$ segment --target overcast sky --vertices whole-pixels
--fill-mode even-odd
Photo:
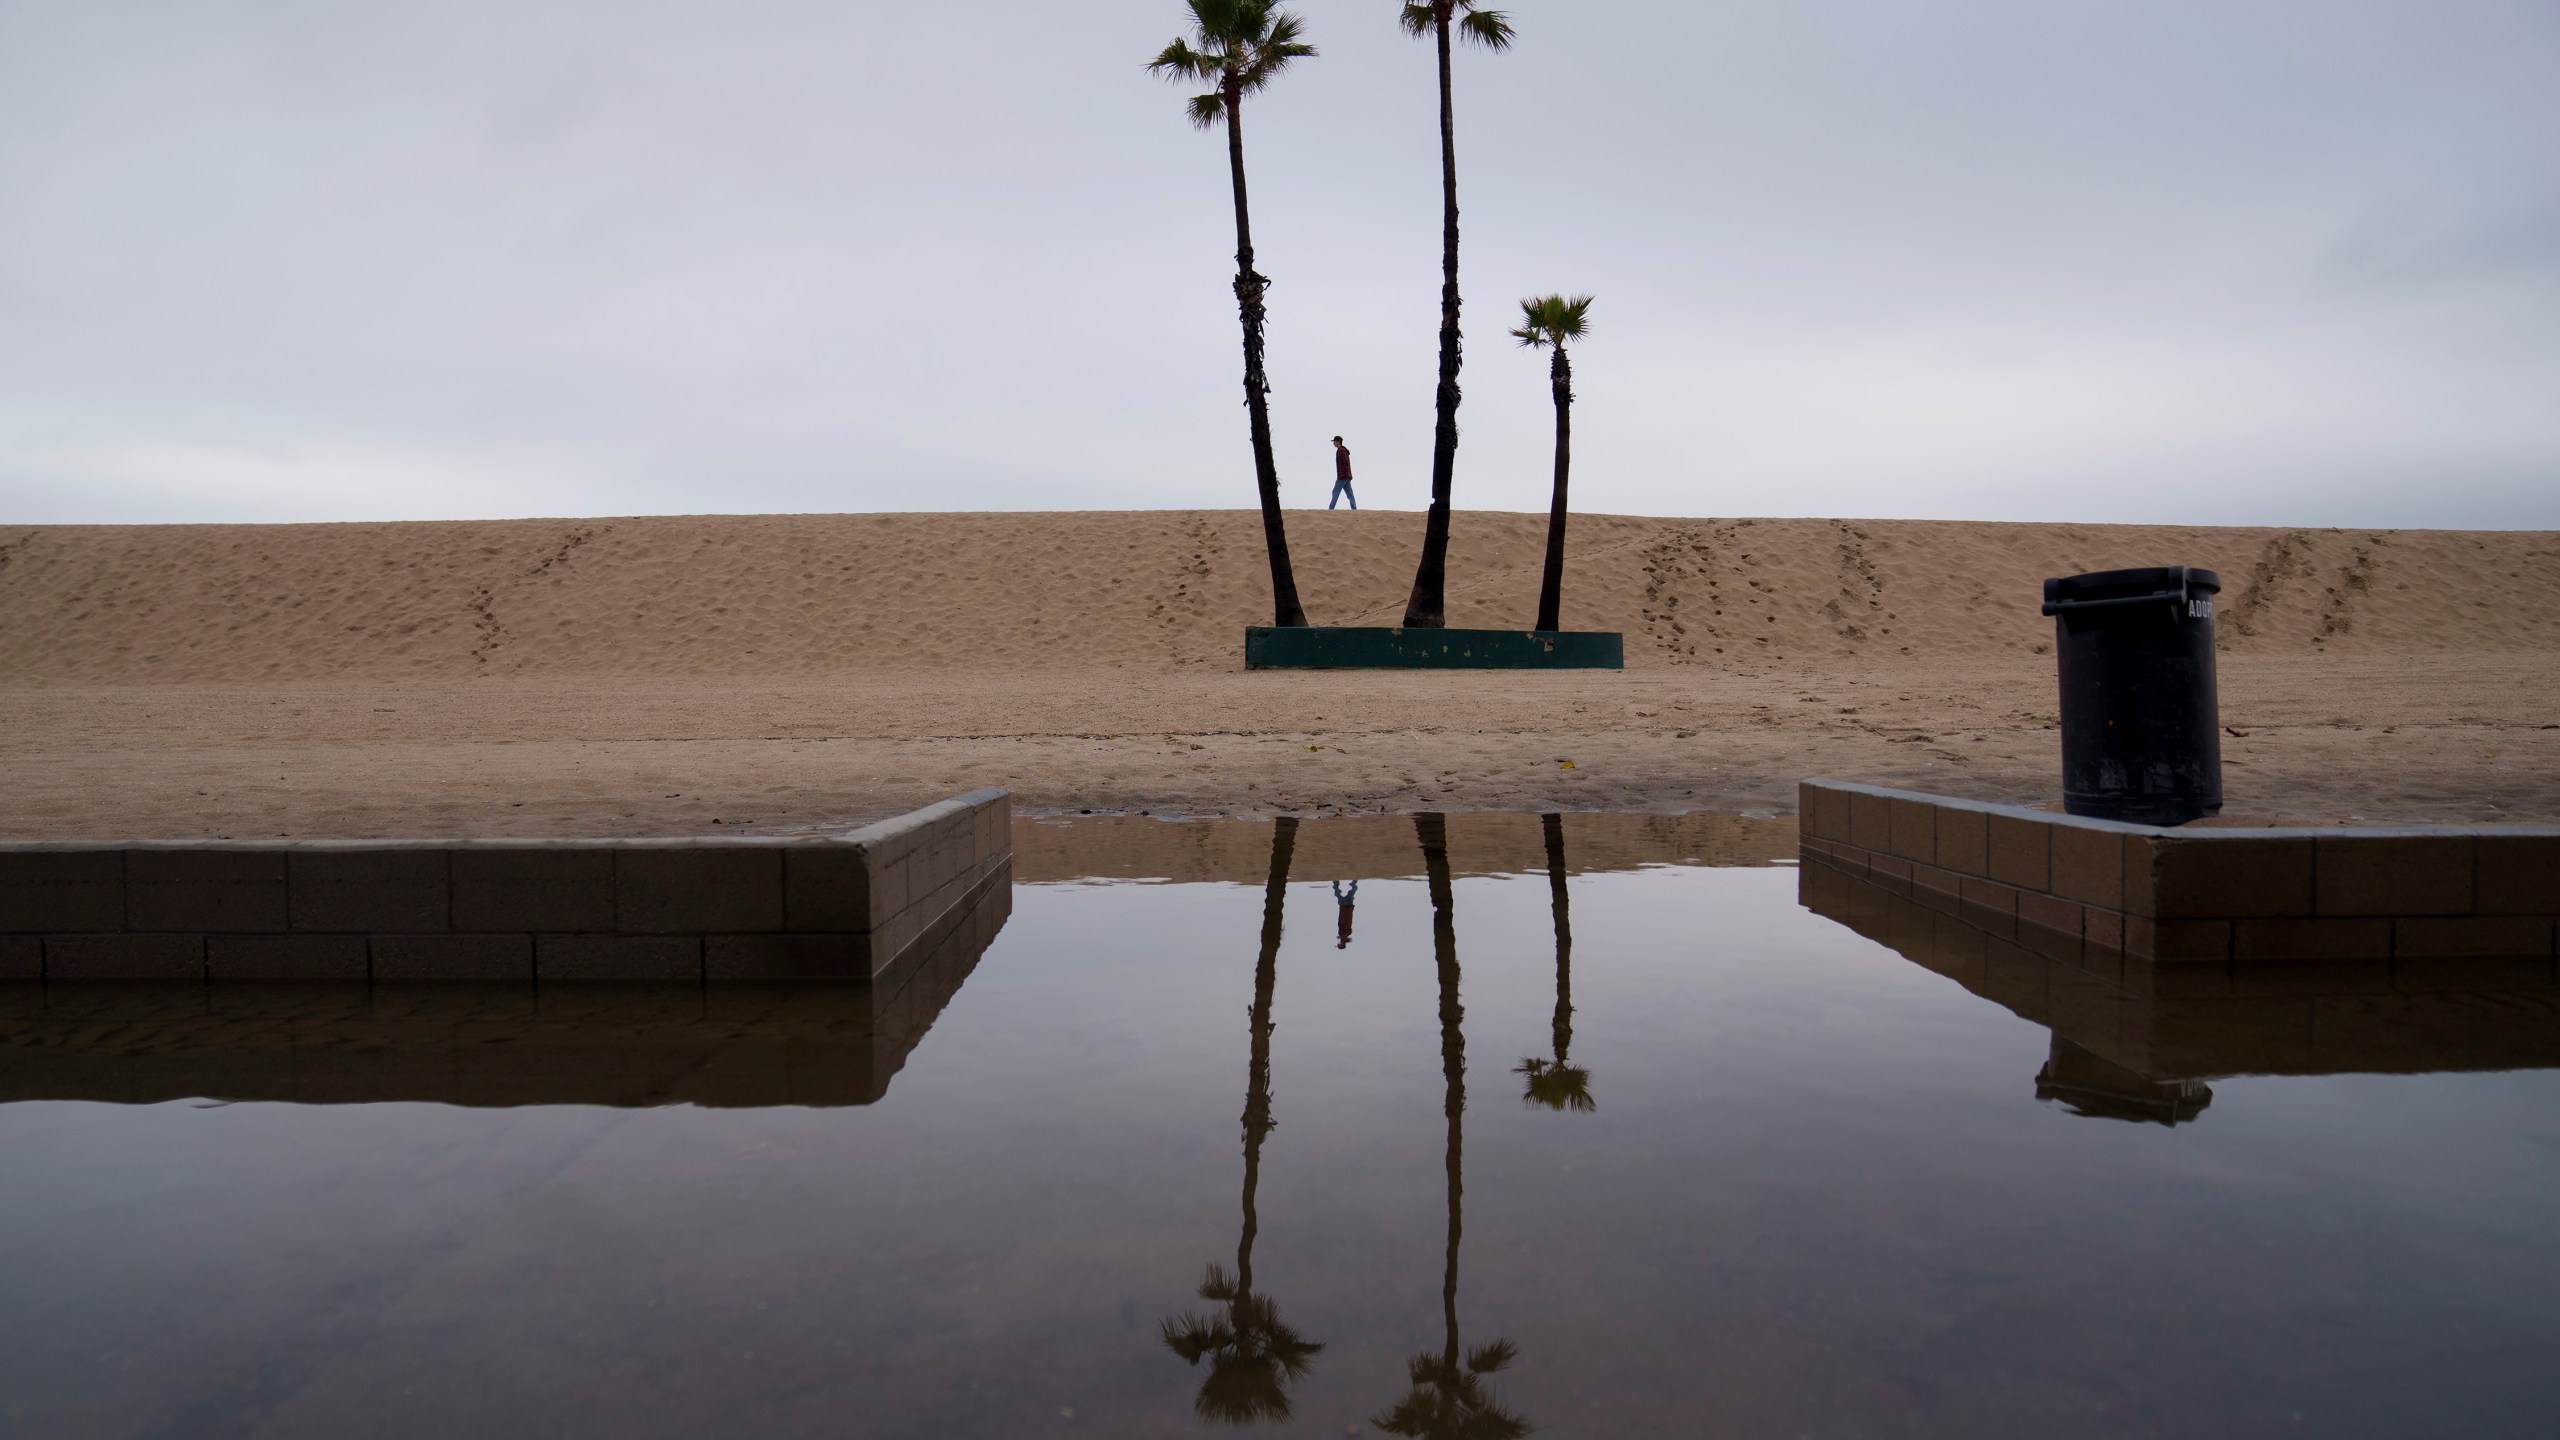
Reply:
[[[1176,0],[699,0],[0,0],[0,521],[279,520],[701,512],[1250,505],[1224,150],[1141,65],[1181,25]],[[2533,0],[1515,0],[1512,53],[1461,52],[1456,77],[1469,339],[1458,505],[1543,509],[1552,421],[1541,361],[1503,336],[1525,293],[1596,292],[1576,415],[1578,509],[1618,512],[2560,527],[2560,2]],[[1394,0],[1301,0],[1316,57],[1247,107],[1260,268],[1272,276],[1273,409],[1290,503],[1324,502],[1333,432],[1351,438],[1367,504],[1414,509],[1426,499],[1437,302],[1436,135],[1431,53],[1396,30]]]

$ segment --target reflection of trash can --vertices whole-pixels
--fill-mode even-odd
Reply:
[[[2159,825],[2177,825],[2220,810],[2222,798],[2213,614],[2219,579],[2214,571],[2174,566],[2107,571],[2045,580],[2043,613],[2056,618],[2065,803],[2068,814]]]

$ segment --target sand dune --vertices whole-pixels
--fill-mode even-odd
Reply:
[[[2192,563],[2223,571],[2223,687],[2232,813],[2259,820],[2560,818],[2560,535],[1580,516],[1567,572],[1566,623],[1627,633],[1629,670],[1542,675],[1244,672],[1240,631],[1268,614],[1258,521],[1249,511],[633,519],[250,527],[11,527],[0,536],[0,835],[16,838],[231,835],[653,834],[827,827],[872,818],[978,784],[1008,785],[1029,812],[1313,814],[1427,810],[1787,811],[1799,777],[1820,772],[1998,799],[2051,800],[2057,769],[2050,624],[2036,613],[2042,576],[2126,564]],[[1399,617],[1421,519],[1413,513],[1290,513],[1308,609],[1319,621],[1385,623]],[[1462,512],[1452,558],[1451,623],[1516,627],[1531,612],[1544,517]]]
[[[1267,619],[1267,581],[1255,515],[1240,511],[740,517],[278,526],[25,527],[0,534],[0,684],[175,684],[545,677],[827,677],[879,672],[1236,666],[1241,627]],[[2547,532],[2339,531],[1807,520],[1685,520],[1589,515],[1573,527],[1565,611],[1568,627],[1624,630],[1631,666],[1719,666],[2033,654],[2050,636],[2036,609],[2042,576],[2125,564],[2190,562],[2224,573],[2224,642],[2234,653],[2560,652],[2560,537]],[[1302,591],[1318,623],[1392,623],[1400,617],[1421,521],[1411,512],[1297,512],[1290,521]],[[1533,609],[1544,517],[1464,512],[1455,523],[1449,623],[1502,628],[1525,625]]]

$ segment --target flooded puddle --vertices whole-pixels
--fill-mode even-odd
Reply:
[[[2162,996],[2028,960],[1963,970],[1929,922],[1836,893],[1802,904],[1787,821],[1495,816],[1179,826],[1135,819],[1018,827],[1009,918],[889,994],[761,990],[209,991],[59,987],[0,995],[0,1430],[35,1435],[1205,1435],[1240,1425],[1310,1435],[2544,1434],[2560,1391],[2546,1360],[2559,1336],[2560,1025],[2549,968],[2481,970],[2402,990]]]

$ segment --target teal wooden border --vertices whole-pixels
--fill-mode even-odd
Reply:
[[[1306,627],[1250,627],[1246,633],[1246,662],[1249,668],[1326,668],[1623,669],[1623,635],[1618,632],[1550,632],[1506,630],[1310,626]]]

